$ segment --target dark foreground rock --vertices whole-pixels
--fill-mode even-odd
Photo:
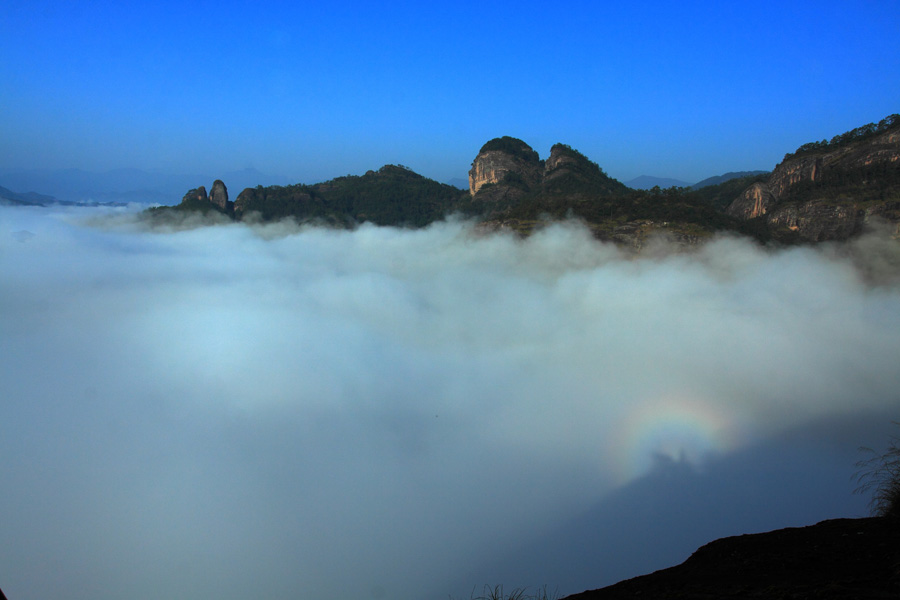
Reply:
[[[626,598],[703,600],[716,598],[817,599],[900,599],[900,521],[881,518],[828,520],[809,527],[783,529],[765,533],[722,538],[701,547],[686,561],[680,565],[624,581],[608,587],[569,596],[564,600],[609,600]]]

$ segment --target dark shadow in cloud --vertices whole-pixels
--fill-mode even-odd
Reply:
[[[609,494],[586,511],[523,544],[518,550],[482,566],[469,576],[473,585],[504,583],[507,587],[548,586],[566,595],[601,587],[641,574],[679,564],[701,545],[721,537],[809,525],[829,518],[868,517],[868,498],[855,493],[856,462],[863,457],[858,448],[863,443],[882,448],[895,427],[890,423],[896,412],[835,415],[796,427],[700,465],[661,454],[651,472]]]

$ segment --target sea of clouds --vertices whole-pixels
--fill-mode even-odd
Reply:
[[[524,241],[509,235],[480,233],[464,222],[443,222],[418,231],[364,225],[351,232],[282,224],[148,227],[129,209],[0,207],[0,534],[0,585],[9,598],[337,598],[464,598],[483,585],[540,586],[570,594],[673,564],[713,537],[867,514],[867,497],[852,494],[859,445],[883,448],[900,413],[900,252],[897,242],[875,233],[851,244],[774,250],[726,236],[691,252],[676,252],[662,244],[639,259],[596,241],[578,224],[553,225]]]

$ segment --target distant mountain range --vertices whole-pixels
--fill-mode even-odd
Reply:
[[[760,171],[743,171],[726,173],[722,175],[710,177],[694,184],[682,180],[671,178],[663,178],[645,175],[640,176],[631,180],[624,182],[629,188],[638,189],[649,190],[657,186],[663,189],[673,187],[689,187],[693,189],[697,189],[712,185],[716,185],[732,179],[764,174],[768,171]]]
[[[0,204],[11,205],[20,205],[43,206],[57,202],[57,198],[32,192],[20,193],[14,192],[4,187],[0,187]]]
[[[690,183],[682,180],[671,178],[665,178],[646,175],[642,175],[633,179],[624,182],[625,185],[633,189],[649,190],[657,186],[663,189],[673,187],[690,187]]]
[[[460,189],[466,190],[469,188],[469,184],[468,179],[460,178],[453,178],[446,182],[447,184]]]
[[[29,206],[38,206],[45,207],[51,205],[80,206],[125,206],[128,204],[121,202],[76,201],[63,201],[51,196],[39,194],[33,192],[19,193],[0,187],[0,205]]]
[[[710,177],[692,185],[691,184],[692,189],[698,189],[709,186],[718,185],[730,180],[735,179],[763,175],[769,173],[768,171],[757,170],[753,171],[747,171],[731,172],[718,176]]]

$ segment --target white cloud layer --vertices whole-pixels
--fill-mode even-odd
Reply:
[[[778,460],[801,466],[809,480],[801,520],[860,515],[866,502],[850,494],[853,453],[859,444],[881,444],[887,427],[856,440],[855,417],[895,415],[900,407],[900,266],[897,243],[876,236],[844,248],[766,250],[726,237],[690,254],[660,253],[652,258],[630,259],[573,225],[554,226],[526,240],[474,234],[464,223],[441,223],[419,232],[364,226],[355,231],[239,225],[148,231],[125,214],[0,207],[0,379],[5,399],[0,406],[0,514],[0,584],[10,598],[417,598],[467,595],[473,584],[558,585],[565,594],[609,583],[601,566],[541,581],[469,581],[488,564],[653,477],[654,455],[670,456],[700,469],[692,485],[714,489],[704,470],[773,445],[786,432],[815,431]],[[776,525],[736,511],[721,534]],[[747,478],[775,494],[784,481],[747,470]],[[597,536],[597,554],[624,542]],[[815,500],[825,490],[846,489],[846,497]],[[847,427],[813,428],[828,419],[844,419]],[[629,576],[647,566],[638,562],[618,567]]]

